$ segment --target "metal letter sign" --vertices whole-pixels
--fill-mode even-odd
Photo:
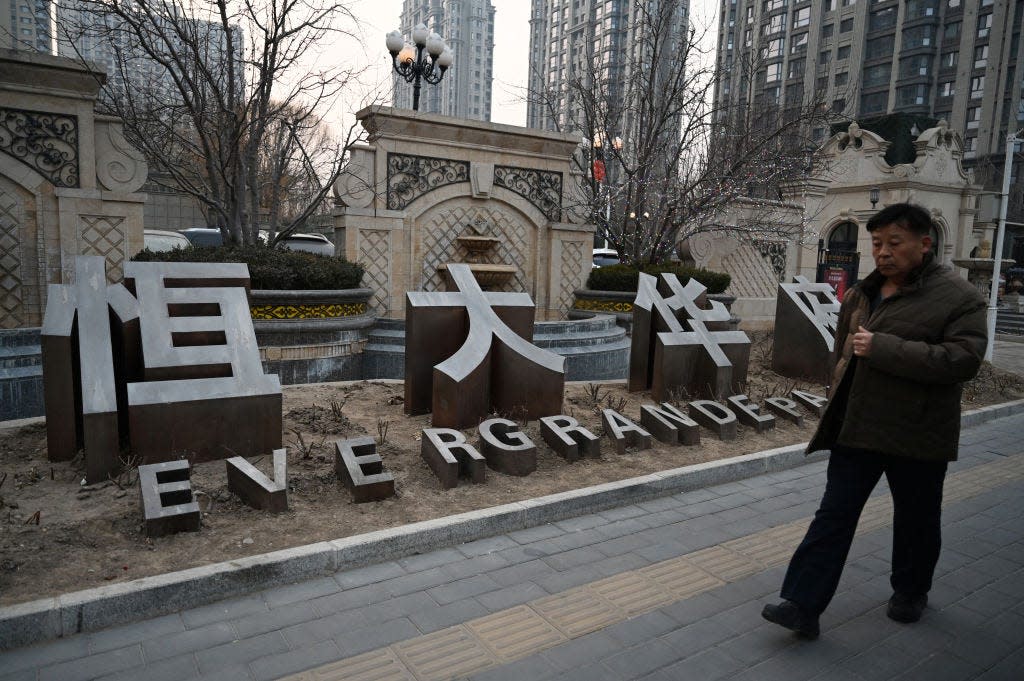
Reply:
[[[751,342],[744,332],[713,330],[715,323],[729,321],[729,312],[720,302],[707,300],[705,287],[692,278],[684,288],[675,274],[661,274],[661,285],[670,296],[665,298],[658,289],[658,279],[641,272],[634,307],[628,390],[639,391],[650,388],[653,397],[659,401],[667,400],[673,391],[685,391],[689,397],[702,396],[717,398],[739,392],[746,379]],[[677,315],[681,313],[690,331],[685,330]],[[710,309],[703,309],[708,302]]]
[[[833,349],[840,302],[836,299],[832,286],[826,283],[813,283],[802,276],[795,276],[793,284],[780,284],[777,299],[772,367],[775,372],[788,377],[809,379],[827,383],[829,359]]]
[[[117,468],[120,440],[127,439],[134,454],[147,464],[186,456],[195,461],[266,454],[281,446],[281,391],[277,376],[263,374],[247,303],[248,269],[240,264],[163,263],[126,263],[126,281],[136,294],[134,298],[122,284],[105,286],[104,258],[84,256],[76,258],[77,284],[50,286],[42,336],[48,445],[50,460],[68,460],[84,446],[88,483],[103,480]]]
[[[407,292],[405,372],[405,412],[411,415],[431,412],[434,427],[461,428],[477,425],[483,417],[493,412],[514,417],[531,419],[560,413],[564,389],[564,358],[531,344],[535,306],[527,294],[483,292],[466,264],[448,264],[448,271],[459,292]]]

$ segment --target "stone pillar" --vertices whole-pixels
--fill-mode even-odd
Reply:
[[[147,178],[147,166],[140,153],[127,143],[119,120],[96,114],[94,105],[105,74],[84,67],[68,59],[24,51],[0,50],[0,223],[0,247],[5,255],[0,261],[0,329],[40,326],[45,305],[47,284],[74,282],[76,255],[103,255],[109,282],[120,281],[125,260],[143,247],[143,206],[146,196],[138,192]]]

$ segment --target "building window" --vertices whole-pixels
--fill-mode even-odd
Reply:
[[[768,65],[766,71],[766,82],[775,82],[780,80],[782,76],[782,63],[777,63]]]
[[[887,106],[888,100],[888,92],[880,92],[878,93],[864,94],[861,98],[861,111],[865,113],[873,113],[884,112]]]
[[[940,97],[951,97],[955,95],[955,83],[952,81],[948,81],[940,83],[939,88],[939,93],[938,93]]]
[[[992,25],[992,15],[990,12],[989,14],[979,15],[978,22],[977,37],[980,38],[988,37],[990,33]]]
[[[896,24],[897,14],[897,8],[894,6],[871,12],[869,15],[868,27],[871,31],[889,28]]]
[[[784,38],[770,40],[765,50],[765,56],[769,58],[780,57],[784,54],[784,45],[785,41]]]
[[[819,65],[826,65],[830,63],[831,59],[831,50],[826,50],[821,52],[820,52],[818,61]]]
[[[941,55],[940,62],[940,67],[944,69],[949,68],[954,68],[958,61],[958,52],[946,52]]]
[[[851,51],[851,47],[848,45],[844,46],[840,46],[837,51],[837,60],[844,60],[849,58]]]
[[[849,221],[838,223],[831,231],[827,240],[829,250],[848,251],[855,251],[858,238],[857,224]]]
[[[977,99],[982,97],[984,92],[985,78],[984,76],[976,76],[971,79],[970,94],[970,99]]]
[[[806,52],[808,43],[808,33],[800,33],[792,36],[791,41],[791,53],[794,54]]]
[[[971,129],[975,129],[979,127],[981,115],[981,107],[971,107],[967,109],[967,115],[966,128]]]
[[[894,49],[894,43],[895,39],[893,35],[888,35],[866,41],[866,56],[870,59],[884,57],[891,57]]]
[[[829,39],[833,36],[834,30],[834,24],[829,23],[822,26],[821,33],[822,39]]]
[[[986,66],[990,46],[986,45],[975,46],[974,55],[974,68],[982,68]]]
[[[943,31],[943,42],[946,43],[958,40],[960,34],[961,22],[954,22],[945,25]]]
[[[936,16],[937,11],[936,0],[909,0],[906,4],[906,17],[911,19],[915,18]]]
[[[903,49],[911,49],[919,47],[925,47],[933,45],[935,36],[933,26],[917,26],[904,31],[903,36]]]
[[[832,111],[836,113],[841,113],[845,110],[846,106],[846,102],[844,98],[839,98],[832,101]]]
[[[925,84],[917,84],[908,86],[898,87],[896,90],[896,102],[898,106],[911,106],[924,105],[928,103],[929,93],[929,86]]]
[[[849,73],[844,71],[835,75],[834,84],[836,88],[846,86],[848,82]]]
[[[789,64],[788,77],[791,78],[802,77],[806,67],[806,60],[802,58],[800,59],[796,59],[790,60]]]
[[[853,30],[854,20],[852,17],[847,19],[843,19],[840,24],[840,33],[847,33]]]
[[[805,7],[795,11],[793,17],[793,27],[798,28],[808,26],[810,22],[810,7]]]
[[[911,78],[919,76],[927,76],[930,74],[931,60],[933,58],[928,55],[918,55],[913,57],[905,58],[900,60],[900,69],[899,73],[901,78]]]

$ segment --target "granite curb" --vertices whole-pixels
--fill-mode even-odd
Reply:
[[[81,591],[0,608],[0,651],[192,608],[248,592],[287,584],[419,553],[685,491],[770,473],[826,458],[822,451],[805,456],[803,443],[680,468],[364,534],[302,546]],[[1004,417],[1024,413],[1024,399],[965,412],[960,422],[964,429]]]

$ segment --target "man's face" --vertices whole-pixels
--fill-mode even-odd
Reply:
[[[927,235],[918,235],[897,224],[890,224],[874,230],[871,234],[873,256],[877,268],[883,276],[898,283],[902,283],[908,273],[922,264],[925,254],[931,249],[932,239]]]

